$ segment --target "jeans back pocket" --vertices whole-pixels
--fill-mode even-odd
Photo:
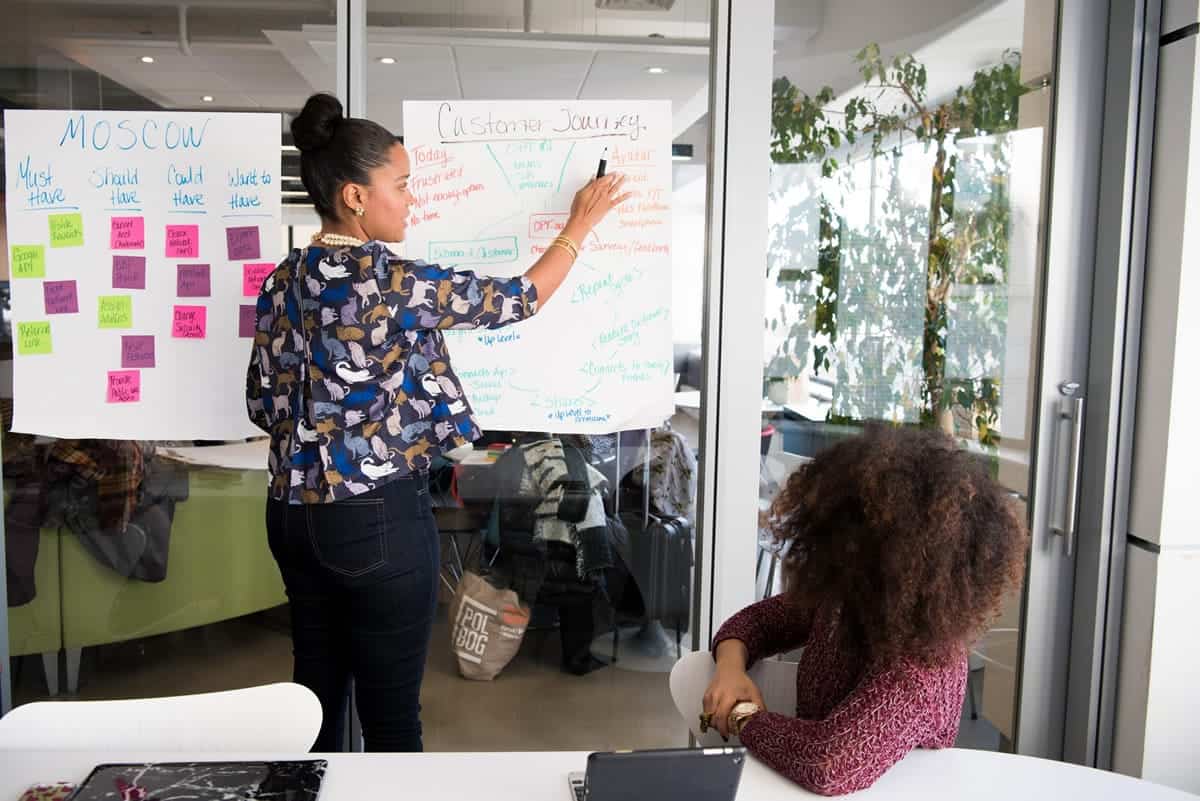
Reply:
[[[384,500],[380,498],[365,499],[349,499],[330,504],[309,506],[309,536],[316,560],[326,569],[347,577],[362,576],[387,564],[387,518]]]

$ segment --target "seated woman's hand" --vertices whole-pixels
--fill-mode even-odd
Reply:
[[[766,709],[760,690],[746,672],[743,661],[739,664],[733,660],[723,660],[718,656],[716,672],[703,698],[703,709],[705,714],[710,716],[711,723],[724,738],[729,736],[729,715],[734,706],[741,701],[752,701],[762,710]]]

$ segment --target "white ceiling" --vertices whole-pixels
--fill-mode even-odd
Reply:
[[[697,129],[708,105],[708,0],[677,0],[670,12],[598,12],[594,0],[532,0],[527,33],[523,0],[369,0],[367,114],[397,132],[402,132],[401,102],[406,99],[619,98],[670,99],[674,107],[675,136]],[[177,4],[155,0],[40,0],[24,4],[27,15],[0,43],[23,37],[101,74],[167,108],[196,108],[296,110],[312,92],[334,90],[336,54],[335,29],[327,0],[188,0],[191,34],[186,54],[178,39]],[[932,93],[966,82],[977,68],[996,61],[1004,49],[1021,47],[1024,0],[777,0],[775,74],[785,74],[809,92],[828,84],[841,94],[859,83],[852,55],[867,42],[878,41],[886,53],[913,52],[928,68]],[[648,66],[666,67],[664,75],[648,74]],[[204,94],[216,98],[210,107],[200,102]],[[142,55],[153,55],[153,65],[139,62]],[[381,57],[395,58],[395,65],[380,64]]]
[[[707,110],[707,43],[602,37],[565,37],[561,35],[489,34],[451,30],[373,28],[368,31],[367,108],[371,118],[402,134],[401,102],[406,99],[509,99],[513,98],[670,99],[676,111],[675,134],[688,128]],[[296,110],[311,92],[334,89],[337,48],[333,26],[306,26],[300,30],[264,30],[267,43],[192,42],[187,56],[174,43],[59,37],[52,44],[67,57],[126,86],[168,108],[195,108],[205,94],[214,96],[214,108]],[[146,53],[155,57],[151,66],[138,61]],[[650,66],[665,67],[664,74],[647,73]],[[385,56],[397,61],[389,65],[378,62]]]

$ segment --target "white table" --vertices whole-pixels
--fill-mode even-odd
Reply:
[[[587,754],[580,752],[515,752],[493,753],[402,755],[330,755],[321,801],[360,801],[371,798],[482,801],[568,801],[566,774],[584,767]],[[977,751],[955,749],[943,751],[916,751],[886,774],[875,786],[853,798],[974,801],[1024,801],[1028,799],[1085,799],[1089,801],[1197,801],[1196,796],[1118,775],[1056,762]],[[105,762],[186,761],[214,761],[234,759],[309,758],[297,755],[183,753],[61,752],[0,751],[0,801],[14,801],[25,788],[40,781],[82,780],[94,765]],[[739,801],[815,798],[751,759],[745,770],[738,796]]]
[[[777,414],[787,411],[792,412],[808,420],[819,422],[824,421],[830,406],[829,402],[810,397],[805,403],[790,403],[783,405],[777,404],[765,397],[762,401],[762,413],[767,414]],[[674,404],[678,409],[691,410],[699,410],[702,403],[702,396],[700,390],[683,390],[674,393]]]
[[[221,445],[193,447],[161,447],[158,452],[160,456],[192,466],[213,467],[235,470],[267,470],[270,442],[269,438],[264,437],[248,441]]]

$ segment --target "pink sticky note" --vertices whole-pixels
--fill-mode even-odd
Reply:
[[[177,295],[182,298],[189,297],[209,297],[211,293],[210,266],[206,264],[179,264],[177,270]]]
[[[166,230],[166,258],[197,258],[199,254],[199,225],[167,225]]]
[[[175,306],[173,312],[172,338],[202,339],[206,337],[206,306]]]
[[[260,258],[261,254],[259,232],[258,226],[246,226],[242,227],[231,227],[226,229],[228,256],[229,261],[242,261]]]
[[[121,367],[126,368],[155,368],[155,336],[139,336],[122,336],[122,356]]]
[[[113,269],[112,288],[117,289],[145,289],[146,258],[141,256],[135,256],[113,255]]]
[[[256,331],[256,325],[257,321],[256,308],[254,305],[239,305],[239,338],[254,338]]]
[[[144,218],[140,217],[111,217],[110,248],[114,250],[129,249],[141,249],[145,248],[144,225]]]
[[[275,271],[276,266],[269,263],[248,263],[243,266],[243,296],[256,298],[267,276]]]
[[[107,394],[107,403],[134,403],[140,401],[140,373],[136,370],[108,371]]]
[[[78,313],[78,301],[76,281],[71,280],[65,281],[45,281],[43,285],[45,310],[45,314],[65,314]]]

